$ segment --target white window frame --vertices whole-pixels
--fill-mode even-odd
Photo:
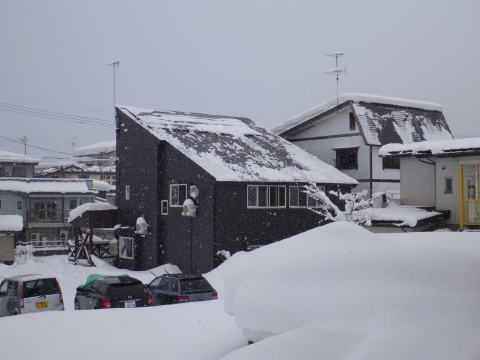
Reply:
[[[16,203],[16,210],[22,210],[24,209],[23,204],[23,200],[17,200]],[[20,204],[20,209],[19,206],[19,202]]]
[[[161,203],[161,215],[168,215],[168,202],[170,201],[166,200],[162,200]],[[164,209],[164,204],[166,204],[166,205]],[[164,210],[165,209],[165,212]]]
[[[130,200],[130,185],[125,185],[125,200]]]
[[[170,186],[169,193],[169,197],[170,207],[183,207],[183,203],[180,204],[180,186],[185,186],[185,199],[187,199],[190,197],[187,197],[188,185],[186,184],[171,184]],[[179,204],[174,204],[172,201],[172,189],[176,187],[178,187],[179,200]]]
[[[451,176],[448,176],[444,177],[444,194],[453,194],[453,177]],[[450,184],[451,190],[449,191],[447,191],[447,182],[449,179],[451,183]]]
[[[265,209],[286,208],[287,198],[287,187],[284,185],[247,185],[247,208],[250,209]],[[272,188],[273,187],[280,188],[284,188],[284,205],[282,206],[270,206],[270,188]],[[259,193],[258,188],[260,187],[265,187],[267,188],[266,193],[266,206],[259,206]],[[249,188],[256,188],[256,205],[254,206],[250,206],[248,202],[249,198]],[[277,203],[279,202],[280,198],[278,190],[277,191]]]
[[[308,201],[309,199],[308,194],[305,194],[305,185],[301,186],[296,185],[294,186],[289,186],[288,193],[289,204],[289,208],[297,209],[302,208],[321,208],[325,205],[320,201],[318,200],[314,200],[316,201],[316,205],[312,206],[308,205]],[[300,194],[304,194],[307,196],[306,200],[306,204],[305,206],[297,205],[291,205],[290,189],[292,188],[298,188],[298,196],[300,196]],[[325,186],[317,186],[316,185],[317,189],[321,189],[324,193],[325,191]],[[298,197],[298,203],[300,203],[299,199]]]
[[[133,259],[134,257],[134,241],[133,237],[126,237],[120,236],[119,239],[119,256],[120,258],[129,259]],[[131,242],[131,256],[130,258],[127,253],[125,256],[122,252],[122,246],[126,241]]]

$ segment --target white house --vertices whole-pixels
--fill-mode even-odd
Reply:
[[[443,113],[441,105],[425,102],[383,97],[363,94],[342,94],[339,98],[335,98],[306,111],[271,129],[274,132],[327,163],[334,166],[361,183],[355,190],[361,191],[366,189],[371,193],[392,191],[397,193],[400,188],[399,160],[395,158],[382,158],[378,156],[378,150],[383,145],[391,143],[407,144],[427,140],[444,140],[453,138]]]
[[[391,144],[383,146],[379,151],[379,155],[387,158],[400,160],[400,174],[401,204],[407,205],[435,207],[436,211],[450,210],[451,214],[447,223],[461,229],[472,226],[476,227],[480,226],[480,199],[479,195],[480,183],[479,177],[480,167],[480,138],[467,138],[441,141],[428,141],[411,144]]]

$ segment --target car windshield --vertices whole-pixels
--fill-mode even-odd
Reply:
[[[41,279],[24,282],[24,288],[23,290],[25,299],[26,298],[38,296],[57,294],[59,293],[55,279],[52,278],[48,279]]]
[[[209,290],[213,290],[211,285],[210,285],[206,279],[202,278],[190,278],[188,279],[184,279],[180,280],[181,286],[181,291],[184,292],[196,291]]]

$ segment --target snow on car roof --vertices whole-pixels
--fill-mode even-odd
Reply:
[[[303,150],[269,131],[249,119],[233,117],[171,111],[158,111],[122,106],[118,106],[118,110],[142,126],[148,131],[159,139],[166,141],[204,169],[219,181],[296,182],[305,182],[357,184],[355,180]]]

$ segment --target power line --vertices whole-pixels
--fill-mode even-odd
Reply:
[[[35,100],[19,97],[10,96],[8,95],[0,94],[0,96],[8,97],[11,98],[25,100],[40,103],[58,106],[78,109],[91,111],[104,113],[113,114],[112,112],[103,111],[85,108],[79,107],[70,106],[59,104],[46,102]]]
[[[38,146],[29,145],[29,146],[34,148],[51,152],[58,153],[71,156],[71,154],[58,151],[46,149],[47,148],[36,147]],[[1,138],[2,138],[9,141],[20,144],[25,144],[22,142],[18,141],[1,136],[0,137]]]

